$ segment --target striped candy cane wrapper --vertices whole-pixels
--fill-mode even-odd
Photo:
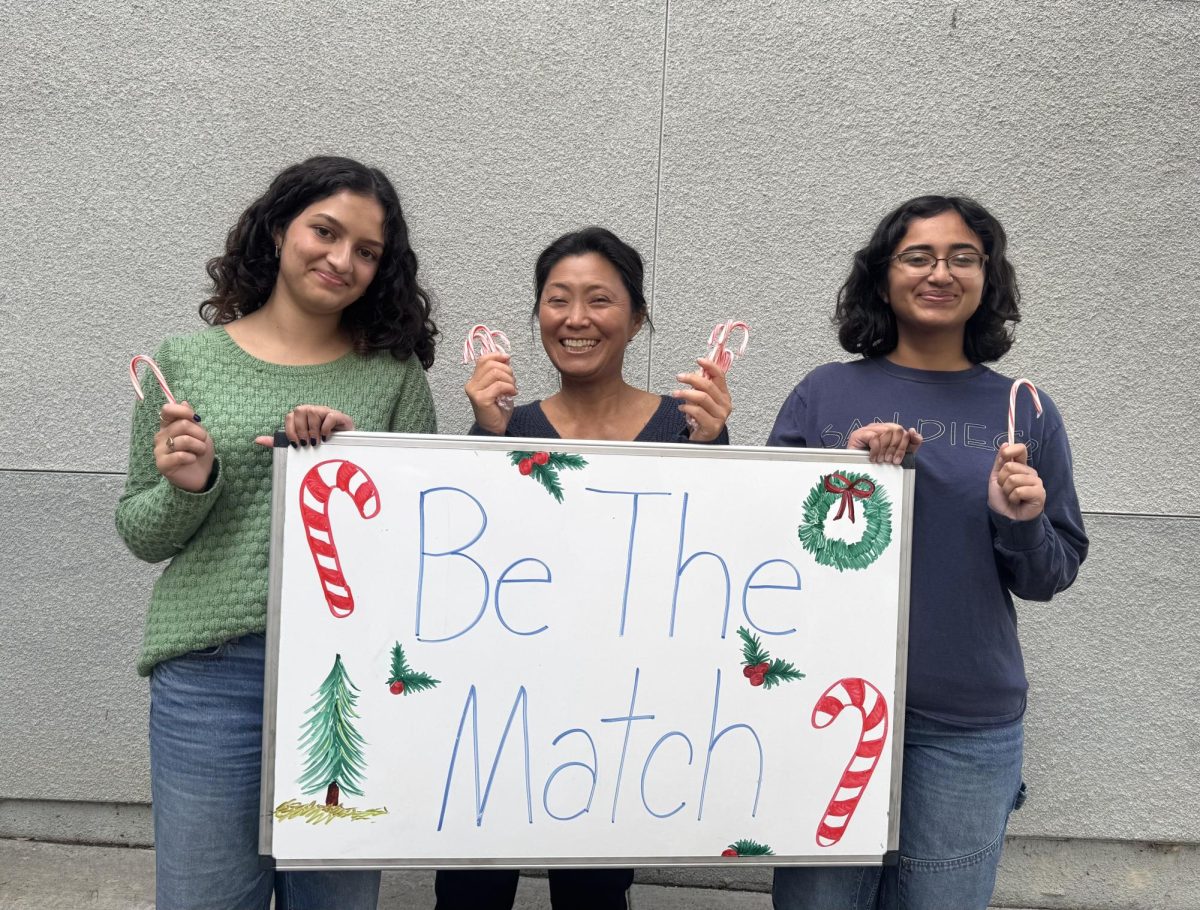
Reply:
[[[500,351],[507,354],[511,352],[511,343],[503,331],[489,329],[486,325],[476,324],[469,331],[464,342],[462,364],[471,364],[484,354]],[[498,396],[496,403],[503,411],[512,412],[514,405],[513,396]]]
[[[712,360],[723,373],[727,373],[735,360],[745,355],[748,345],[750,328],[746,322],[730,320],[724,323],[718,323],[711,331],[704,359]],[[685,415],[685,421],[690,431],[694,431],[698,425],[692,415]],[[734,350],[730,343],[735,332],[740,333],[740,341]]]
[[[328,515],[328,500],[335,489],[350,495],[362,519],[371,519],[379,513],[381,503],[378,492],[372,480],[361,468],[349,461],[337,459],[322,462],[310,469],[302,480],[299,497],[302,519],[308,543],[327,604],[334,617],[345,618],[355,610],[353,594],[343,575],[337,549]]]
[[[842,774],[816,832],[816,843],[822,847],[830,847],[840,841],[877,765],[887,739],[888,729],[888,711],[884,696],[875,686],[861,678],[849,677],[840,680],[828,688],[818,701],[812,713],[812,725],[819,730],[827,727],[848,707],[854,707],[862,716],[862,730],[854,753]]]
[[[1044,412],[1037,389],[1029,379],[1019,378],[1013,381],[1010,392],[1007,427],[1007,437],[1009,445],[1015,444],[1015,423],[1016,401],[1019,391],[1022,386],[1026,387],[1029,391],[1035,406],[1036,416],[1039,420]]]

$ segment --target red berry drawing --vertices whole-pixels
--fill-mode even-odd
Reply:
[[[391,694],[396,695],[402,694],[404,690],[404,684],[401,680],[396,680],[389,687]]]
[[[517,467],[521,475],[535,480],[560,504],[563,500],[563,491],[560,475],[561,470],[581,470],[588,465],[582,456],[567,453],[543,451],[511,451],[507,454],[511,464]]]
[[[739,839],[722,851],[721,856],[726,857],[769,856],[774,856],[773,852],[769,845],[759,843],[750,839]]]
[[[780,659],[771,659],[769,654],[762,646],[759,636],[752,634],[744,627],[739,627],[737,633],[742,640],[743,674],[753,687],[763,687],[768,690],[783,683],[803,679],[805,674],[800,672],[788,661]]]

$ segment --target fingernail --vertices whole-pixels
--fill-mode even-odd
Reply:
[[[317,444],[317,439],[315,438],[310,438],[310,444],[315,447]]]
[[[326,435],[322,435],[321,437],[321,441],[323,442],[327,442],[330,436]]]
[[[303,439],[299,439],[299,445],[302,447],[307,447],[307,441]]]
[[[193,415],[192,419],[197,423],[201,422],[201,416],[198,414],[193,414]]]
[[[298,447],[297,443],[293,442],[289,443],[292,448],[298,448]]]

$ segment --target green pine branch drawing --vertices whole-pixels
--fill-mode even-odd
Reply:
[[[345,791],[361,797],[365,762],[362,749],[367,744],[352,723],[360,717],[355,710],[358,690],[351,681],[338,653],[330,671],[316,693],[317,701],[306,711],[309,716],[303,725],[300,745],[309,755],[298,782],[303,793],[307,795],[325,790],[325,804],[331,806],[340,804],[340,792]]]
[[[750,839],[739,839],[728,846],[727,851],[733,851],[732,855],[741,856],[774,856],[773,850],[768,845],[762,844]]]
[[[563,453],[553,453],[545,451],[511,451],[509,455],[510,461],[523,475],[530,476],[541,484],[560,504],[563,500],[563,492],[559,476],[560,469],[580,470],[588,464],[582,456]]]
[[[760,638],[744,627],[738,627],[737,633],[743,642],[743,663],[748,666],[754,666],[770,660],[769,653],[762,648]]]
[[[762,685],[764,689],[771,689],[786,682],[796,681],[805,678],[805,674],[799,671],[791,662],[780,659],[772,659],[767,651],[762,647],[761,638],[744,627],[738,627],[737,632],[742,641],[743,673],[754,686]]]
[[[441,682],[426,673],[413,670],[408,663],[401,644],[397,641],[392,650],[391,675],[386,682],[393,694],[408,694],[434,688]]]

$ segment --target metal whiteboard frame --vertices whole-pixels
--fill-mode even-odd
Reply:
[[[271,532],[264,688],[259,841],[260,862],[265,866],[282,870],[340,869],[345,870],[471,868],[501,869],[603,867],[610,868],[716,866],[728,864],[770,866],[876,866],[897,864],[905,719],[908,642],[912,515],[915,492],[915,458],[909,453],[903,463],[896,644],[896,690],[891,713],[892,754],[887,851],[881,856],[838,856],[833,862],[814,856],[779,855],[724,857],[591,857],[445,859],[441,860],[393,858],[364,861],[349,859],[290,859],[277,862],[272,855],[275,747],[280,628],[283,536],[279,528],[286,505],[287,438],[280,432],[276,434],[272,469]],[[831,461],[870,465],[869,452],[857,450],[634,442],[556,439],[554,448],[581,454],[616,454],[702,458],[735,457],[748,460]],[[546,438],[344,432],[335,435],[338,445],[495,451],[545,447]]]

